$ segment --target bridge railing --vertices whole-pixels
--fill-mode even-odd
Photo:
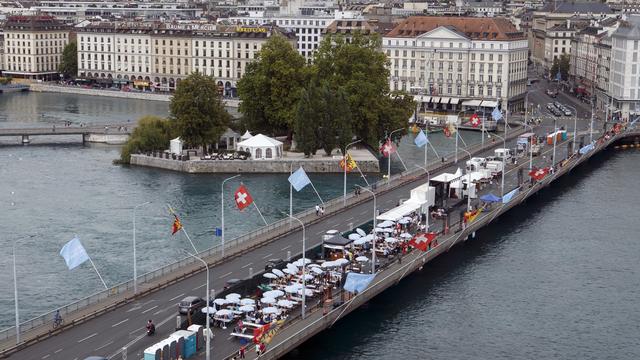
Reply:
[[[225,242],[225,258],[240,255],[242,252],[281,236],[300,227],[296,221],[290,222],[289,218],[284,218]],[[65,317],[67,315],[103,301],[109,298],[132,292],[134,288],[133,280],[129,280],[118,284],[107,290],[103,290],[69,304],[26,321],[20,324],[21,333],[25,332],[52,322],[53,317],[56,311],[60,311],[61,316]],[[424,174],[424,170],[417,167],[392,176],[388,179],[383,179],[371,184],[368,188],[378,195],[389,191],[394,188],[405,184]],[[149,284],[154,280],[170,274],[175,274],[193,264],[196,260],[191,257],[186,257],[177,261],[138,276],[138,286]],[[324,204],[325,216],[339,212],[360,202],[368,200],[371,196],[366,192],[358,197],[349,191],[344,206],[342,196],[328,201]],[[210,248],[198,253],[199,257],[206,258],[209,264],[214,264],[223,260],[221,243]],[[308,209],[293,215],[303,221],[306,225],[320,220],[321,217],[315,216],[315,209]],[[449,166],[448,162],[442,163],[440,159],[435,159],[426,166],[430,172],[437,171],[444,167]],[[472,154],[473,154],[496,145],[491,143],[485,143],[484,147],[479,143],[466,148]],[[15,335],[15,326],[0,331],[0,341],[7,339]],[[439,154],[446,158],[453,155],[455,151]],[[517,137],[521,131],[514,131],[508,138]],[[467,157],[466,153],[459,152],[459,161]],[[104,310],[111,307],[107,305]]]

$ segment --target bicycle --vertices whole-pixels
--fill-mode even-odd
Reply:
[[[54,318],[53,323],[53,329],[55,329],[63,325],[64,321],[65,320],[61,317],[56,317],[58,318]]]

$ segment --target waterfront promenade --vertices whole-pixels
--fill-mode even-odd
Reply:
[[[18,353],[16,358],[40,358],[47,355],[53,359],[66,359],[104,349],[105,354],[118,349],[125,344],[129,344],[129,356],[137,353],[154,340],[144,338],[142,326],[146,317],[153,317],[159,325],[160,337],[172,331],[173,325],[171,320],[175,318],[175,303],[181,297],[203,291],[203,273],[175,284],[169,285],[161,291],[141,297],[135,301],[86,323],[72,328],[58,336],[43,341]],[[299,247],[300,236],[298,232],[286,235],[267,245],[245,253],[215,267],[212,286],[219,291],[229,277],[247,277],[251,269],[261,269],[266,259],[273,257],[286,257],[288,251],[295,251],[295,247]],[[308,239],[314,237],[309,246],[319,243],[319,235],[329,228],[344,230],[370,220],[371,205],[364,193],[358,205],[354,198],[349,199],[349,208],[345,210],[339,207],[327,210],[341,211],[340,216],[332,216],[331,211],[323,218],[308,217],[313,224],[307,228]],[[409,190],[424,181],[424,176],[417,171],[396,180],[396,188],[386,189],[382,185],[378,190],[379,197],[378,202],[380,208],[394,207],[399,198],[406,198]],[[543,187],[588,157],[586,156],[579,161],[564,166],[553,176],[540,183],[539,187]],[[464,239],[466,234],[473,230],[473,226],[458,234],[442,240],[439,249],[444,249],[443,245],[448,241],[452,245]],[[293,331],[297,323],[291,323],[276,339],[268,349],[281,349],[283,345],[278,345],[289,331]],[[216,338],[223,342],[216,345],[216,349],[224,355],[226,347],[229,355],[233,350],[233,344],[228,340]],[[494,219],[500,214],[487,212],[473,224],[479,226]],[[525,166],[523,160],[520,165],[509,170],[510,178],[504,189],[510,189],[517,184],[513,176],[516,169]],[[450,164],[433,164],[429,167],[433,172],[445,170],[450,171],[458,167]],[[558,144],[558,158],[566,158],[567,141]],[[374,289],[386,277],[381,273],[370,289]],[[510,205],[501,207],[505,211],[528,196],[528,194],[522,199],[514,199]],[[471,149],[472,153],[479,153],[487,155],[487,151]],[[411,255],[404,261],[405,265],[412,260]],[[295,333],[301,339],[308,335]],[[488,144],[487,148],[496,147],[496,144]],[[157,317],[167,318],[160,322]],[[288,347],[295,342],[287,341]],[[353,302],[352,306],[356,309],[357,303]],[[111,329],[106,334],[103,329]],[[603,144],[598,150],[609,144]],[[411,272],[407,270],[403,276]],[[597,152],[593,151],[589,156]],[[350,311],[344,311],[345,315]]]

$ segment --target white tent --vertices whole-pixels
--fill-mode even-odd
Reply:
[[[181,139],[178,136],[177,138],[170,140],[170,150],[171,154],[175,154],[178,155],[182,154],[183,147],[183,143]]]
[[[282,158],[282,153],[283,143],[275,139],[266,136],[262,134],[259,134],[242,141],[237,144],[237,150],[250,152],[252,160]]]
[[[240,139],[241,139],[241,141],[247,140],[253,136],[247,129],[246,132],[242,135]]]

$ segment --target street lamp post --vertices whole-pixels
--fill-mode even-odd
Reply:
[[[133,228],[133,238],[132,236],[133,244],[133,277],[134,291],[134,295],[137,294],[137,266],[136,243],[136,212],[137,208],[151,203],[148,201],[134,206],[132,218]]]
[[[376,215],[377,209],[376,196],[374,192],[371,190],[365,187],[359,186],[361,185],[355,185],[357,186],[361,189],[372,194],[373,198],[373,227],[374,231],[371,233],[373,233],[372,244],[372,274],[375,274],[376,259],[375,244],[376,237],[375,233],[375,229],[377,224],[377,219],[376,221],[377,213]]]
[[[430,179],[430,173],[427,168],[423,167],[419,165],[415,165],[416,167],[421,169],[425,171],[427,174],[427,184],[429,187]],[[429,214],[425,214],[425,226],[427,233],[429,230]]]
[[[14,291],[15,313],[16,342],[16,345],[20,343],[19,309],[18,294],[17,278],[16,261],[16,245],[21,241],[26,238],[22,238],[15,241],[13,245],[12,254],[13,269]],[[29,237],[35,236],[34,234]]]
[[[471,211],[471,190],[470,192],[471,186],[471,182],[470,169],[466,166],[465,165],[465,170],[467,173],[467,199],[468,197],[467,206],[467,211]],[[470,160],[472,156],[471,153],[466,150],[467,149],[462,148],[461,150],[468,154]],[[504,173],[504,168],[503,170]],[[503,166],[504,167],[504,163]]]
[[[221,188],[221,234],[222,254],[223,259],[225,255],[225,238],[224,217],[224,185],[227,181],[231,180],[240,176],[240,174],[238,174],[231,177],[227,178],[222,181]]]
[[[465,113],[466,111],[467,110],[462,110],[458,112],[457,115],[458,120],[456,122],[456,130],[455,149],[455,158],[454,163],[456,163],[457,165],[458,159],[458,139],[459,135],[458,128],[458,124],[460,121],[460,113]]]
[[[532,161],[533,157],[532,155],[533,153],[532,148],[532,144],[533,146],[531,139],[528,140],[529,154],[529,171],[533,170],[532,169]],[[533,128],[533,126],[526,124],[526,121],[522,126],[529,127],[531,131],[534,135],[535,137],[535,132]]]
[[[302,228],[302,265],[303,263],[302,270],[303,287],[302,292],[302,312],[301,310],[302,319],[305,319],[306,307],[305,302],[306,304],[306,277],[305,279],[306,271],[306,229],[304,224],[299,218],[289,215],[289,217],[297,221],[301,224]]]
[[[206,269],[206,294],[205,298],[207,303],[206,330],[207,331],[206,340],[206,360],[210,360],[211,357],[210,352],[210,342],[211,336],[210,327],[209,300],[210,292],[209,287],[210,281],[209,279],[210,273],[208,264],[201,258],[184,250],[183,251],[187,254],[197,260],[203,263]]]
[[[573,138],[572,153],[575,153],[576,151],[576,146],[577,126],[577,112],[576,108],[570,105],[564,105],[567,107],[573,110],[574,114],[574,131]]]
[[[389,185],[390,181],[390,173],[391,157],[391,153],[389,153],[388,160],[388,175],[387,182]],[[404,130],[404,128],[400,128],[398,129],[394,130],[388,135],[388,139],[390,142],[392,138],[392,134],[399,131]]]
[[[502,167],[501,186],[501,198],[504,194],[504,180],[506,169],[505,157],[504,155],[506,154],[503,154],[502,159]],[[506,139],[497,134],[493,134],[495,136],[499,138],[503,141],[503,149],[506,149]],[[491,134],[487,134],[488,138],[489,136],[490,138]]]
[[[343,156],[343,174],[344,172],[343,181],[343,206],[347,205],[346,204],[346,195],[347,175],[347,151],[349,147],[350,146],[357,143],[361,141],[362,140],[356,140],[356,141],[349,143],[345,148]]]

